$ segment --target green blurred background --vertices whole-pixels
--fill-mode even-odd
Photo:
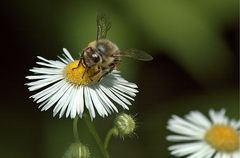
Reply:
[[[92,0],[86,1],[74,0],[70,1],[64,0],[26,0],[1,2],[1,52],[2,56],[1,65],[1,100],[0,121],[1,125],[0,136],[0,157],[11,158],[60,158],[73,140],[72,129],[72,120],[64,118],[60,119],[52,117],[52,111],[41,112],[28,96],[32,95],[24,85],[27,81],[24,77],[29,74],[28,69],[35,66],[37,54],[49,59],[54,59],[61,53],[63,47],[67,48],[75,58],[79,58],[79,53],[88,43],[96,38],[96,24],[95,20],[97,10],[102,10],[109,14],[112,20],[112,28],[107,36],[121,48],[138,48],[146,51],[154,57],[153,62],[143,62],[125,59],[120,69],[123,75],[127,80],[137,83],[140,91],[133,105],[127,113],[136,115],[138,126],[135,136],[123,140],[115,138],[111,140],[109,150],[112,158],[132,157],[143,158],[171,158],[167,148],[171,144],[166,141],[166,137],[169,133],[166,129],[167,120],[174,114],[183,116],[191,110],[199,110],[206,114],[211,107],[217,110],[225,108],[228,116],[239,119],[238,70],[239,59],[238,0],[232,0],[180,0],[153,0],[149,1],[141,0],[102,1]],[[84,123],[80,119],[79,130],[81,140],[91,149],[92,157],[101,158],[100,153],[92,137],[88,132]],[[116,114],[106,118],[98,117],[93,121],[102,138],[111,127]]]

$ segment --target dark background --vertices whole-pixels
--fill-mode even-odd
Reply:
[[[25,0],[17,1],[1,2],[1,23],[0,27],[1,39],[1,100],[0,121],[1,125],[0,136],[0,157],[15,158],[60,158],[72,141],[72,120],[64,118],[60,119],[52,117],[52,111],[41,112],[29,97],[33,94],[27,91],[25,76],[29,74],[28,69],[35,66],[37,54],[51,60],[62,52],[64,46],[77,58],[79,53],[90,41],[95,39],[96,33],[95,25],[96,10],[103,10],[108,13],[112,20],[113,25],[108,35],[109,39],[117,43],[120,48],[129,48],[133,47],[145,50],[155,58],[152,62],[142,62],[125,59],[120,70],[127,80],[137,83],[140,91],[133,105],[127,113],[135,115],[138,123],[136,135],[130,138],[121,139],[115,138],[111,141],[109,150],[111,157],[117,158],[126,157],[150,158],[171,157],[167,149],[170,144],[165,139],[169,133],[166,129],[167,120],[174,114],[183,116],[192,110],[198,110],[206,114],[211,107],[217,110],[225,108],[229,117],[239,119],[238,73],[239,55],[238,0],[206,0],[198,1],[194,0],[150,1],[141,0],[103,1],[75,1]],[[83,143],[89,146],[93,157],[100,157],[98,149],[84,124],[80,121],[79,133]],[[102,138],[111,127],[116,113],[107,118],[98,117],[93,121]]]

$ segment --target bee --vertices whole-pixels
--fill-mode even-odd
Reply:
[[[78,66],[83,63],[84,67],[85,67],[85,71],[82,77],[84,76],[86,71],[93,67],[96,67],[96,71],[90,76],[89,77],[90,79],[94,77],[95,76],[100,74],[99,81],[105,76],[117,68],[121,61],[121,57],[126,56],[124,57],[129,57],[135,59],[145,61],[149,61],[153,59],[153,57],[145,52],[140,50],[134,49],[134,48],[126,50],[120,50],[116,44],[106,38],[107,34],[111,27],[111,20],[105,15],[107,14],[99,13],[98,12],[96,22],[97,20],[97,38],[96,40],[89,43],[87,47],[83,49],[82,53],[80,54],[80,58]]]

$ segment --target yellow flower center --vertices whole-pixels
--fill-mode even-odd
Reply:
[[[84,64],[82,63],[79,64],[79,60],[74,60],[76,61],[71,62],[65,67],[64,74],[66,80],[71,83],[75,85],[85,85],[92,84],[98,82],[101,77],[101,73],[98,73],[98,69],[97,66],[93,66],[93,67],[87,69],[86,66],[82,65]]]
[[[226,152],[233,152],[239,149],[239,143],[240,139],[239,135],[237,131],[231,127],[226,125],[217,124],[215,125],[214,125],[206,132],[205,137],[206,142],[208,143],[214,148],[219,151]]]

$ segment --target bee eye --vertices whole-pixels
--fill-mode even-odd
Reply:
[[[100,59],[98,55],[94,53],[93,55],[92,53],[92,58],[95,63],[97,63]]]

